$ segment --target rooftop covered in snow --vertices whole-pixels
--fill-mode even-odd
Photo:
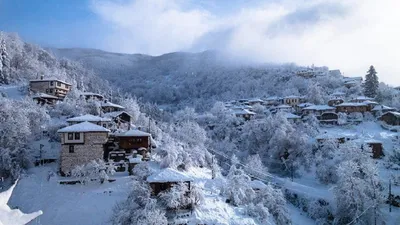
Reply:
[[[67,122],[82,122],[86,121],[91,122],[109,122],[112,120],[109,118],[104,118],[97,116],[89,114],[85,114],[87,115],[84,115],[67,119]]]
[[[333,110],[336,108],[326,105],[314,105],[304,108],[304,110],[314,110],[318,111],[329,110]]]
[[[392,110],[396,110],[393,108],[388,106],[382,105],[378,105],[376,106],[371,110],[374,111],[379,111]]]
[[[87,121],[80,123],[69,126],[68,126],[57,131],[59,133],[78,132],[83,132],[81,133],[90,132],[110,132],[110,130],[92,123],[90,122],[85,122]]]
[[[115,136],[122,137],[150,137],[151,135],[152,134],[142,131],[141,131],[137,129],[133,129],[129,130],[125,132],[116,134]]]
[[[194,180],[182,172],[169,168],[165,168],[167,169],[163,169],[153,174],[147,178],[147,182],[152,183],[157,183],[176,182],[183,182],[192,181]]]
[[[54,99],[58,99],[58,97],[51,95],[43,93],[37,93],[33,95],[32,98],[41,98]]]
[[[112,107],[117,108],[124,109],[126,108],[122,106],[117,104],[113,103],[106,101],[108,102],[104,102],[100,105],[103,107]]]
[[[69,85],[73,85],[69,83],[59,79],[59,78],[54,77],[50,77],[48,78],[38,79],[30,80],[30,82],[47,82],[52,81],[59,82]]]
[[[367,104],[363,103],[348,102],[343,102],[345,103],[342,103],[336,106],[344,106],[348,107],[353,106],[351,107],[363,106],[367,106]]]

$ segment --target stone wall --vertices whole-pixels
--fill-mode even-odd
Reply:
[[[62,145],[60,161],[60,170],[65,174],[67,174],[74,168],[78,165],[82,165],[87,163],[93,160],[99,159],[103,159],[103,144],[107,143],[108,134],[104,132],[99,132],[95,133],[84,133],[84,144],[72,144],[74,147],[74,153],[69,153],[69,148],[70,144],[64,144]]]

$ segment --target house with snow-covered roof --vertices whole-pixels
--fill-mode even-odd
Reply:
[[[364,113],[370,111],[370,109],[368,105],[364,103],[350,102],[345,102],[336,106],[336,112],[339,113],[348,113],[346,114],[355,113]]]
[[[105,100],[101,103],[101,107],[104,113],[105,111],[105,113],[112,112],[121,111],[125,109],[126,108],[122,106],[108,101],[109,100]]]
[[[247,109],[241,108],[235,108],[231,109],[232,114],[236,116],[236,117],[243,118],[245,120],[249,120],[257,113],[252,112]]]
[[[118,144],[120,149],[124,149],[126,153],[130,154],[134,151],[143,156],[144,159],[148,159],[149,157],[147,154],[149,153],[154,142],[150,133],[145,132],[137,129],[133,129],[120,133],[116,133],[115,136],[116,141]]]
[[[358,103],[362,103],[366,101],[374,101],[374,98],[372,98],[364,96],[358,96],[356,97],[351,99],[349,102]]]
[[[397,110],[393,108],[388,106],[382,105],[377,105],[373,107],[371,111],[375,114],[375,116],[379,113],[383,114],[384,113],[394,111],[395,111]]]
[[[111,119],[116,125],[116,128],[119,129],[123,129],[128,130],[132,128],[131,123],[132,119],[132,115],[124,111],[116,111],[114,112],[110,112],[102,114],[102,117]]]
[[[388,125],[393,126],[400,126],[400,113],[398,112],[385,112],[380,118],[379,116],[379,120],[383,122]]]
[[[336,91],[330,95],[332,96],[330,97],[335,98],[340,98],[344,99],[346,95],[346,93],[340,91]]]
[[[344,99],[337,97],[335,97],[328,100],[328,105],[332,107],[333,107],[340,104],[344,102]]]
[[[84,92],[80,94],[80,96],[85,98],[85,100],[91,100],[89,99],[95,100],[102,101],[104,100],[104,96],[100,94],[91,92]]]
[[[69,91],[71,90],[72,84],[68,83],[57,78],[47,78],[45,79],[43,75],[39,78],[41,79],[34,80],[30,80],[29,84],[29,88],[30,92],[35,93],[43,93],[57,97],[59,100],[63,100]]]
[[[300,102],[302,98],[300,96],[292,95],[290,96],[288,96],[284,97],[284,104],[288,105],[293,107],[296,106],[301,103],[302,102]]]
[[[146,181],[149,183],[152,190],[152,194],[156,196],[160,193],[160,192],[168,190],[174,185],[180,183],[184,183],[189,186],[188,187],[189,192],[191,187],[191,181],[192,183],[193,179],[181,172],[171,168],[166,168],[159,171],[158,171],[147,177]]]
[[[334,112],[335,112],[335,108],[327,105],[313,105],[308,107],[307,107],[302,110],[302,112],[303,116],[312,115],[316,116],[318,119],[323,113]]]
[[[32,99],[37,102],[37,104],[44,105],[44,104],[53,105],[59,100],[59,98],[55,96],[43,93],[37,93],[32,96]]]
[[[57,131],[61,137],[60,169],[61,175],[66,175],[72,171],[76,166],[86,164],[93,160],[102,159],[104,154],[103,146],[107,141],[110,130],[98,125],[86,121],[80,123],[65,127]]]
[[[110,128],[111,126],[111,119],[109,118],[104,118],[97,116],[89,114],[87,114],[85,115],[79,116],[70,118],[66,120],[69,125],[72,125],[77,124],[83,122],[90,122],[97,125],[102,126],[106,128]]]

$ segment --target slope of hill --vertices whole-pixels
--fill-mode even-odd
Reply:
[[[137,54],[126,54],[112,53],[91,49],[49,49],[58,57],[63,57],[81,62],[86,67],[94,70],[98,75],[114,84],[123,91],[129,92],[139,97],[145,97],[147,101],[163,104],[171,104],[178,106],[195,105],[198,109],[207,108],[216,100],[228,100],[233,98],[256,97],[271,95],[307,94],[307,89],[315,79],[305,79],[294,75],[302,68],[292,64],[279,65],[273,64],[254,65],[244,64],[216,51],[207,51],[199,53],[186,53],[180,52],[170,53],[159,56],[152,56]],[[332,89],[340,87],[341,75],[324,80],[333,84],[324,90],[329,93]],[[334,82],[328,79],[335,79]],[[322,69],[327,70],[326,66]]]

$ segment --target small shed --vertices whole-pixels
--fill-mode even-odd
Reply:
[[[161,192],[169,189],[175,184],[182,182],[187,184],[188,185],[188,189],[190,190],[193,179],[181,172],[171,168],[167,168],[159,171],[153,174],[147,178],[147,181],[152,189],[152,195],[156,196]]]
[[[382,142],[377,140],[369,139],[370,140],[365,140],[365,142],[370,148],[371,146],[372,152],[372,156],[374,159],[381,158],[383,156],[384,156],[383,146]]]

